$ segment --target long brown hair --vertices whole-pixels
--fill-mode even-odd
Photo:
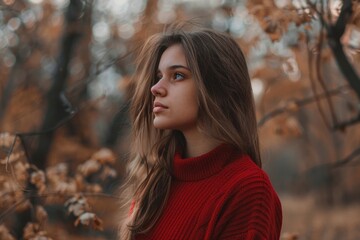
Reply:
[[[249,155],[256,164],[261,167],[256,120],[252,90],[245,58],[239,46],[233,38],[225,34],[206,29],[202,29],[194,31],[185,31],[181,29],[173,29],[167,32],[150,37],[139,54],[135,77],[135,88],[131,104],[131,116],[133,121],[132,132],[132,145],[129,167],[128,178],[122,188],[122,193],[124,197],[121,214],[123,218],[120,228],[121,239],[131,239],[136,233],[144,233],[153,227],[160,216],[168,198],[172,178],[171,176],[172,162],[175,151],[184,144],[184,138],[180,131],[155,129],[153,125],[153,119],[152,106],[154,98],[150,91],[151,87],[156,83],[156,74],[161,56],[166,49],[175,44],[182,44],[187,62],[198,90],[199,115],[198,124],[198,129],[209,136],[222,142],[230,144],[243,153]]]

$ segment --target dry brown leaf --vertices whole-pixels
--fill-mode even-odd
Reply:
[[[52,240],[51,238],[47,236],[47,232],[41,229],[40,225],[36,223],[29,222],[24,228],[23,239],[26,240]]]
[[[0,226],[0,239],[3,240],[15,240],[15,239],[10,233],[8,229],[2,224]]]
[[[68,210],[68,214],[72,214],[75,216],[79,216],[90,209],[90,207],[85,197],[80,194],[78,194],[76,195],[65,202],[65,206]]]
[[[24,183],[28,178],[28,173],[29,165],[30,164],[19,161],[14,165],[14,169],[15,175],[19,182]]]
[[[68,175],[68,165],[64,163],[60,163],[54,166],[46,168],[46,175],[49,181],[55,181],[55,182],[60,180],[64,181],[67,179]]]
[[[297,233],[293,233],[285,232],[283,235],[282,239],[287,240],[296,240],[298,239],[298,235]]]
[[[96,160],[98,161],[102,164],[107,164],[105,163],[111,164],[115,164],[115,162],[116,158],[114,154],[110,149],[106,148],[101,148],[100,150],[94,153],[91,157],[91,158]]]
[[[36,208],[35,213],[37,221],[41,224],[43,224],[47,221],[48,217],[48,215],[46,211],[43,206],[38,205]]]
[[[293,101],[289,101],[286,105],[285,107],[287,111],[294,112],[300,111],[299,110],[299,106],[297,102]]]
[[[61,195],[68,194],[72,194],[77,192],[77,186],[75,181],[73,180],[69,180],[71,181],[65,182],[58,181],[58,182],[54,184],[53,189],[55,192],[60,194]]]
[[[250,9],[250,14],[254,15],[255,16],[260,19],[261,19],[268,15],[268,11],[265,7],[265,6],[259,4],[255,6]]]
[[[76,219],[76,220],[74,224],[76,226],[78,226],[80,222],[83,225],[89,226],[96,230],[98,230],[102,231],[103,229],[103,225],[102,220],[97,217],[94,213],[86,212],[82,214]]]
[[[20,152],[15,152],[10,155],[11,156],[6,156],[5,158],[1,159],[0,158],[0,163],[3,164],[11,163],[16,161],[20,159],[20,157],[24,156],[24,152],[22,151]]]
[[[90,159],[88,160],[82,164],[78,166],[78,172],[85,176],[88,176],[92,174],[97,172],[101,168],[101,164],[96,160],[94,159]]]
[[[7,148],[11,147],[14,141],[15,137],[15,135],[11,135],[11,134],[7,132],[2,132],[4,133],[0,133],[0,147],[4,147]]]
[[[45,182],[46,178],[45,179],[45,174],[42,170],[39,170],[32,172],[30,176],[30,182],[36,186],[39,194],[43,194],[45,192],[46,188]]]
[[[116,170],[108,166],[104,166],[100,175],[100,179],[104,181],[105,180],[108,178],[116,178],[117,174]]]
[[[86,186],[86,191],[89,192],[94,193],[98,193],[102,192],[102,187],[98,184],[89,184],[87,185]]]
[[[30,201],[28,200],[25,201],[25,202],[16,206],[16,211],[18,212],[22,212],[31,208],[31,206],[32,206]]]

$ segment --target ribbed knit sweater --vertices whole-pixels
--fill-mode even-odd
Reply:
[[[145,234],[135,235],[136,240],[148,239],[163,240],[177,239],[182,240],[216,239],[269,240],[278,240],[282,223],[282,214],[281,205],[277,195],[272,186],[266,173],[262,170],[247,156],[241,154],[231,146],[223,144],[205,154],[192,158],[182,158],[179,153],[175,154],[173,166],[174,174],[169,197],[162,215],[151,230]]]

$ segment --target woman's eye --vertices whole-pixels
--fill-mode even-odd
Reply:
[[[176,80],[180,80],[184,79],[184,75],[180,73],[175,73],[174,76],[175,81]]]

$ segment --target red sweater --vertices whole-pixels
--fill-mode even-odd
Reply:
[[[176,239],[183,240],[189,240],[212,239],[275,240],[279,239],[282,222],[282,214],[281,205],[277,195],[272,186],[266,173],[262,170],[247,156],[242,156],[233,147],[224,144],[203,155],[192,158],[182,159],[179,153],[174,156],[174,176],[168,201],[161,216],[155,226],[149,233],[136,235],[135,240],[147,239],[164,240]]]

